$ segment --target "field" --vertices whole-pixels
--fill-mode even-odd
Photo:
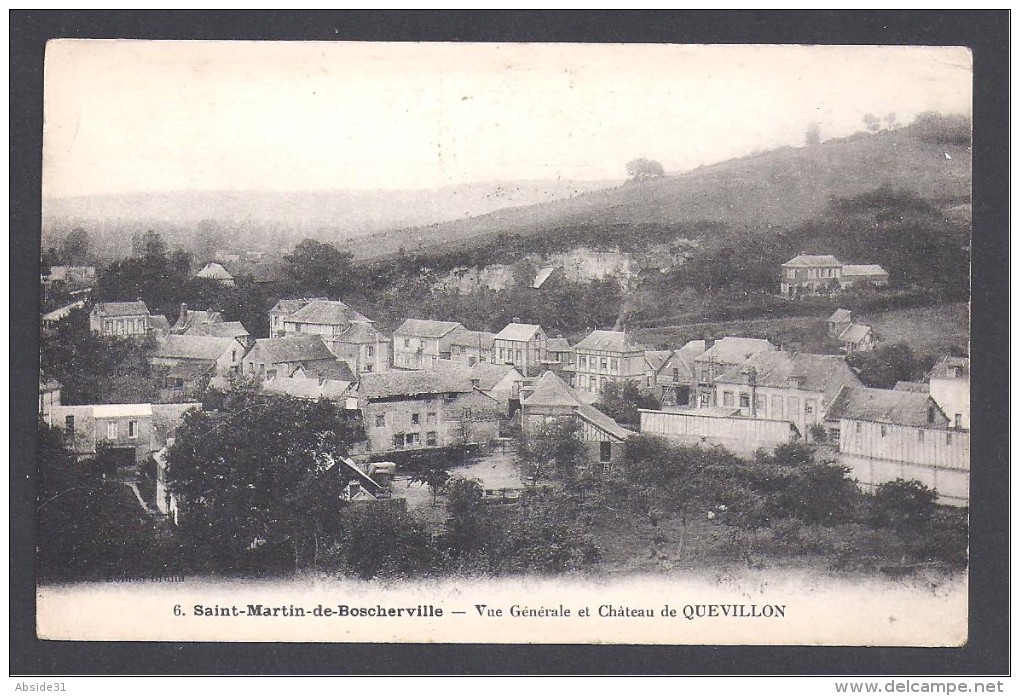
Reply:
[[[918,354],[941,356],[969,346],[969,306],[964,303],[894,310],[873,315],[865,314],[855,320],[872,326],[879,339],[885,344],[906,343]]]

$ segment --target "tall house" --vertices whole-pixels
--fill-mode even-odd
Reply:
[[[646,371],[645,348],[634,342],[630,336],[623,332],[616,331],[594,330],[574,347],[573,384],[576,389],[599,394],[607,383],[615,381],[631,381],[639,385],[643,383]]]
[[[457,322],[420,319],[407,319],[393,333],[393,358],[394,368],[419,369],[435,366],[438,360],[450,360],[452,356],[452,345],[457,332],[465,327]]]
[[[373,325],[364,323],[353,323],[347,330],[337,336],[330,344],[330,349],[340,360],[344,361],[358,374],[385,372],[390,368],[390,354],[391,342],[389,338],[377,330]]]
[[[716,394],[714,384],[716,378],[725,372],[743,363],[752,356],[763,352],[776,351],[777,347],[767,340],[741,337],[726,337],[718,340],[705,338],[705,350],[694,359],[694,380],[691,386],[692,394],[692,403],[699,407],[715,406],[722,405],[715,402]]]
[[[348,329],[352,323],[374,323],[341,301],[319,300],[313,300],[283,320],[285,335],[302,334],[312,334],[322,336],[326,341],[330,341],[338,336]]]
[[[696,382],[696,359],[706,351],[706,343],[703,339],[686,342],[681,348],[670,351],[646,351],[645,355],[648,372],[646,376],[646,386],[655,390],[663,405],[684,406],[692,404],[693,386]]]
[[[90,331],[105,336],[143,337],[148,333],[150,317],[149,311],[145,303],[140,300],[129,302],[111,302],[97,303],[93,308],[90,314]]]
[[[327,346],[322,336],[312,334],[289,336],[256,340],[253,348],[243,358],[243,374],[248,375],[256,375],[264,379],[270,379],[278,375],[289,377],[300,367],[306,370],[314,370],[320,368],[327,368],[338,363],[338,359]]]
[[[469,330],[465,328],[460,328],[454,334],[450,341],[451,360],[470,367],[480,363],[495,363],[493,356],[493,347],[495,334],[490,332]]]
[[[825,414],[843,388],[861,386],[861,381],[841,356],[794,353],[783,351],[765,351],[752,356],[741,364],[726,371],[715,379],[716,404],[723,407],[739,409],[740,416],[763,419],[788,421],[795,424],[802,438],[808,438],[813,426],[824,423]]]
[[[307,300],[280,300],[270,313],[270,333],[273,338],[314,335],[320,337],[333,354],[349,362],[360,373],[386,371],[389,366],[389,339],[372,327],[374,322],[342,302],[318,298]],[[282,334],[279,327],[282,322]]]
[[[270,337],[274,338],[284,336],[285,334],[285,320],[292,315],[310,303],[317,300],[325,300],[328,298],[320,297],[317,298],[280,299],[276,304],[269,312],[270,328]]]
[[[515,322],[507,325],[503,330],[496,334],[493,341],[494,361],[498,364],[510,364],[514,366],[526,376],[537,376],[542,368],[542,364],[547,358],[547,335],[539,325],[525,324]]]
[[[970,406],[970,359],[965,357],[947,356],[937,363],[930,374],[929,386],[931,396],[950,420],[950,425],[955,428],[969,430]]]
[[[783,296],[794,297],[801,295],[813,295],[828,294],[839,289],[843,263],[831,255],[809,255],[801,254],[781,265],[780,291]]]

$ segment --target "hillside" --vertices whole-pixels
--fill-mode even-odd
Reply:
[[[689,229],[743,229],[770,226],[791,227],[817,216],[833,197],[848,197],[883,186],[911,190],[923,198],[949,204],[970,201],[971,153],[968,145],[955,138],[934,138],[913,126],[875,134],[860,134],[810,147],[780,149],[639,183],[631,183],[547,203],[504,209],[477,217],[381,235],[372,239],[371,255],[391,253],[402,247],[408,252],[469,247],[497,234],[548,235],[551,230],[618,227],[661,226]]]

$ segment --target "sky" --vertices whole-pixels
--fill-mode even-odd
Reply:
[[[420,189],[475,182],[530,179],[624,179],[626,161],[648,156],[672,173],[782,145],[802,146],[808,124],[818,122],[823,140],[864,130],[862,116],[893,114],[904,125],[923,111],[971,114],[972,60],[967,49],[938,47],[699,46],[631,44],[473,44],[57,40],[47,45],[45,72],[43,193],[46,197],[188,190],[233,190]]]

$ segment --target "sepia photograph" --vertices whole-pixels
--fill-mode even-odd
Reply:
[[[960,648],[969,638],[973,53],[955,46],[189,41],[58,39],[46,44],[43,103],[35,570],[36,636],[47,641],[883,646]]]

